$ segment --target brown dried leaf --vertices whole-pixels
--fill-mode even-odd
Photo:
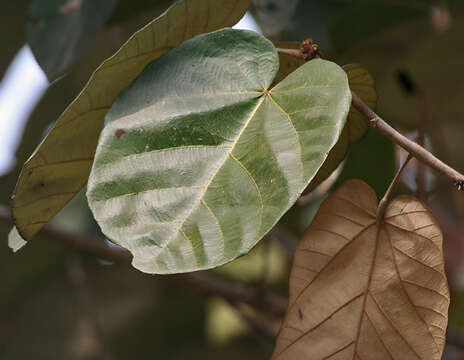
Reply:
[[[327,199],[322,205],[317,216],[303,237],[296,252],[290,279],[290,298],[287,314],[279,334],[272,359],[378,359],[440,359],[445,341],[449,295],[444,269],[441,231],[431,212],[417,200],[409,196],[399,196],[388,205],[383,225],[377,225],[375,217],[377,202],[375,192],[366,184],[358,180],[349,180]]]

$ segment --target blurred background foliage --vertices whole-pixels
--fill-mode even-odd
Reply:
[[[44,232],[16,255],[5,244],[11,226],[7,206],[22,164],[28,158],[53,122],[78,93],[98,64],[117,50],[133,32],[164,11],[173,2],[168,0],[117,0],[110,15],[101,14],[101,26],[85,33],[84,45],[67,60],[65,74],[53,82],[29,118],[16,155],[16,165],[0,178],[0,239],[0,271],[4,274],[0,288],[0,359],[180,359],[261,359],[269,356],[273,346],[272,338],[259,326],[276,331],[280,321],[270,315],[201,291],[181,278],[145,275],[124,264],[114,264],[62,242]],[[379,100],[377,111],[389,123],[427,146],[442,159],[462,171],[464,166],[462,106],[464,91],[462,64],[464,60],[464,5],[462,1],[420,0],[254,0],[251,12],[264,34],[275,41],[312,39],[320,45],[324,56],[340,64],[361,63],[374,75]],[[265,239],[249,254],[232,263],[209,272],[228,280],[253,286],[258,293],[274,292],[286,297],[288,275],[292,253],[299,238],[309,224],[327,193],[349,178],[363,178],[381,196],[391,180],[403,153],[372,128],[362,140],[351,146],[346,159],[335,175],[311,193],[302,197]],[[440,178],[414,162],[408,167],[398,192],[416,194],[433,209],[444,229],[446,262],[452,295],[449,342],[445,352],[445,359],[464,359],[464,257],[463,220],[464,198]],[[17,0],[0,4],[0,79],[19,50],[28,41],[27,30],[40,23],[40,4],[52,1]],[[93,238],[101,234],[88,209],[84,194],[79,194],[53,222],[52,227]],[[52,31],[55,37],[70,36],[58,25]],[[52,0],[58,7],[74,1]]]

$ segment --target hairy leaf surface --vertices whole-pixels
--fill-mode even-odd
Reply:
[[[322,60],[314,60],[301,67],[269,91],[279,67],[278,55],[272,43],[254,32],[227,29],[200,36],[185,42],[147,67],[138,79],[117,98],[106,118],[107,123],[100,138],[87,192],[90,206],[103,231],[109,238],[130,250],[134,256],[133,265],[144,272],[167,273],[190,271],[215,267],[246,253],[262,238],[295,201],[322,164],[343,129],[351,100],[346,74],[336,64]]]
[[[59,118],[55,125],[24,166],[15,190],[12,209],[15,222],[19,232],[25,240],[29,240],[58,212],[78,193],[86,183],[89,175],[99,135],[103,125],[105,115],[118,94],[136,78],[148,64],[184,41],[198,34],[233,25],[241,18],[248,8],[250,0],[182,0],[174,4],[162,15],[134,34],[115,55],[103,62],[93,75],[81,93]]]
[[[376,221],[377,198],[374,191],[366,184],[358,180],[349,180],[327,199],[321,207],[317,216],[303,237],[296,252],[290,278],[290,295],[288,311],[278,337],[272,359],[364,359],[441,359],[448,317],[449,295],[445,273],[442,246],[442,232],[430,211],[417,200],[409,196],[399,196],[388,205],[383,223],[379,226]]]

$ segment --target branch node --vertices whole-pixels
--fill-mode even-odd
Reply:
[[[369,126],[373,128],[377,128],[378,123],[379,119],[378,117],[375,117],[368,120],[368,122]]]
[[[431,154],[430,152],[418,144],[410,140],[394,129],[378,116],[373,110],[368,107],[356,93],[352,91],[352,105],[368,120],[368,125],[375,128],[391,140],[401,147],[418,160],[428,165],[450,179],[455,186],[460,190],[464,188],[464,175],[444,163]]]
[[[301,43],[300,48],[301,56],[304,60],[308,61],[321,56],[319,45],[315,44],[312,39],[306,39]]]
[[[460,190],[464,189],[464,180],[457,180],[459,181],[455,181],[454,184],[457,187],[458,191],[462,191]]]

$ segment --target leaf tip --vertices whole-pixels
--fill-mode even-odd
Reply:
[[[8,236],[8,245],[10,249],[14,252],[16,252],[25,246],[27,243],[21,236],[18,231],[16,227],[13,227]]]

